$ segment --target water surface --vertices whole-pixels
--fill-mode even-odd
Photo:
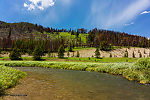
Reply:
[[[107,74],[94,72],[78,71],[69,70],[55,69],[48,68],[48,69],[44,68],[30,67],[18,67],[15,69],[18,69],[22,71],[27,72],[28,76],[21,81],[21,83],[14,88],[8,90],[8,93],[13,94],[25,94],[28,96],[8,96],[4,97],[4,100],[55,100],[150,100],[150,85],[142,85],[136,82],[131,82],[119,76],[115,76]]]

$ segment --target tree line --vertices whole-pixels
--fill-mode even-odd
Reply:
[[[125,46],[140,47],[147,48],[145,47],[150,47],[150,40],[148,38],[140,36],[135,35],[131,35],[123,32],[124,33],[118,32],[117,32],[106,30],[100,30],[96,28],[92,30],[91,30],[88,32],[87,45],[92,47],[96,47],[101,45],[101,43],[104,43],[108,45],[119,46]]]

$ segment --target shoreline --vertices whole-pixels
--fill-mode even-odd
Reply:
[[[97,72],[106,73],[113,75],[119,75],[125,78],[130,81],[136,81],[142,84],[150,84],[150,68],[144,68],[137,65],[135,64],[137,63],[98,63],[86,62],[88,63],[82,62],[65,62],[49,61],[0,61],[0,65],[3,65],[11,67],[37,67],[52,68],[63,69],[74,70],[89,71],[93,71]]]

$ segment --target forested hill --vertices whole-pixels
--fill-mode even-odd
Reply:
[[[35,41],[45,41],[44,44],[47,45],[51,45],[51,48],[55,48],[56,51],[61,44],[66,45],[70,44],[71,45],[74,47],[96,47],[101,45],[101,43],[108,45],[121,46],[125,46],[144,47],[149,47],[150,45],[150,41],[148,38],[140,36],[132,35],[126,33],[116,32],[112,31],[95,29],[91,30],[88,32],[87,33],[85,29],[79,29],[79,31],[70,29],[69,30],[63,29],[56,29],[47,27],[47,28],[44,27],[40,25],[25,22],[15,23],[8,23],[1,21],[0,22],[0,47],[4,49],[8,48],[12,48],[14,45],[15,41],[19,40],[23,40],[25,42],[31,42],[31,38],[32,40],[32,44]],[[57,43],[57,48],[56,46]]]
[[[29,38],[33,35],[30,34],[36,32],[44,33],[42,32],[47,32],[49,33],[54,31],[56,30],[51,28],[51,30],[48,26],[48,28],[44,28],[43,26],[35,24],[25,22],[15,23],[8,23],[1,21],[0,22],[0,37],[3,38],[7,38],[16,39],[20,38],[18,39],[23,38]],[[57,30],[60,31],[62,30]]]

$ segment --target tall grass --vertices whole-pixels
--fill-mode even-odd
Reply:
[[[135,63],[102,63],[80,62],[66,62],[48,61],[42,61],[44,62],[38,61],[2,61],[1,60],[0,65],[10,66],[19,67],[40,67],[51,68],[66,69],[75,70],[90,71],[94,71],[99,72],[108,73],[116,75],[121,75],[129,80],[134,80],[138,81],[143,84],[150,83],[150,69],[149,65],[150,61],[149,60],[150,58],[145,58],[147,59],[140,59]]]
[[[26,74],[26,73],[20,71],[12,68],[11,67],[7,67],[2,65],[0,65],[0,95],[2,91],[8,88],[16,85],[19,81],[19,79],[23,78]]]

